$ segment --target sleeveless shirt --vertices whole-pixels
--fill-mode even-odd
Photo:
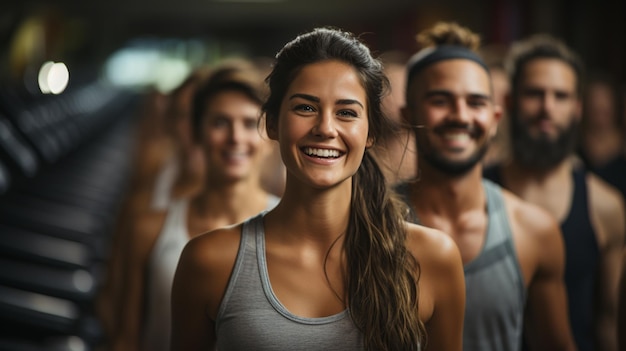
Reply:
[[[463,266],[466,286],[466,304],[463,337],[463,351],[511,351],[520,349],[522,341],[523,317],[526,295],[525,287],[514,244],[503,197],[499,186],[485,179],[482,183],[486,194],[488,222],[484,244],[478,256]],[[396,189],[410,207],[410,221],[419,223],[418,215],[414,211],[409,198],[409,188],[406,183]]]
[[[266,259],[263,220],[263,213],[244,223],[239,250],[231,276],[216,318],[215,331],[217,338],[217,351],[243,351],[288,350],[292,351],[319,350],[363,350],[362,336],[353,323],[347,310],[334,315],[318,318],[307,318],[294,315],[283,306],[274,293],[269,279]]]
[[[574,190],[569,212],[560,226],[564,240],[566,257],[565,264],[565,283],[568,296],[568,308],[571,328],[579,351],[590,351],[594,349],[594,306],[594,292],[600,256],[596,235],[589,217],[589,207],[588,192],[586,180],[586,172],[582,169],[575,169],[572,174],[574,186]],[[498,183],[502,183],[501,176],[499,169],[490,169],[485,175]]]
[[[143,338],[142,349],[148,351],[169,351],[170,343],[171,313],[171,292],[176,268],[184,247],[190,239],[187,227],[187,221],[188,199],[174,200],[170,205],[163,227],[150,254],[146,282],[145,321],[143,327]],[[267,209],[273,208],[278,202],[280,198],[270,195]]]
[[[159,170],[159,171],[155,180],[150,207],[153,210],[166,210],[170,204],[171,198],[171,192],[175,181],[180,171],[178,156],[175,155],[168,158]]]

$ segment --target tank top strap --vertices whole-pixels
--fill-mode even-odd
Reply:
[[[576,223],[578,224],[589,216],[588,199],[588,191],[586,177],[586,173],[584,169],[574,169],[572,173],[572,177],[574,185],[570,211],[569,212],[565,220],[563,221],[562,226],[567,226]]]
[[[488,249],[497,245],[511,238],[512,235],[510,229],[501,187],[490,180],[483,179],[482,183],[483,185],[487,202],[488,224],[486,241],[485,245],[485,249]]]
[[[172,243],[183,243],[182,245],[188,241],[188,237],[186,219],[188,204],[188,200],[180,199],[169,204],[162,227],[155,244],[155,249],[152,250],[151,259],[160,259],[161,250],[165,249],[165,246],[172,245]]]
[[[501,187],[489,180],[483,179],[482,183],[487,201],[487,205],[488,221],[485,240],[482,251],[478,257],[465,265],[465,270],[466,274],[481,270],[485,267],[489,266],[507,256],[516,257],[510,226],[502,193]]]
[[[242,222],[241,238],[238,251],[230,278],[221,303],[218,312],[215,325],[217,331],[224,314],[229,303],[239,284],[239,279],[243,272],[250,269],[250,266],[254,267],[257,260],[257,244],[256,239],[258,226],[262,224],[263,212]],[[260,286],[260,278],[257,285]],[[245,288],[251,288],[249,285]],[[252,279],[252,283],[256,282]]]
[[[594,311],[593,300],[595,283],[598,278],[598,268],[601,255],[595,230],[591,222],[588,195],[589,188],[586,179],[587,172],[582,168],[572,170],[572,176],[574,187],[569,213],[561,224],[561,228],[565,246],[566,257],[564,278],[568,296],[568,305],[571,329],[579,350],[593,350],[593,340],[591,331],[594,327]]]

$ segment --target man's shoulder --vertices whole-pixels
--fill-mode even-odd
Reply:
[[[622,195],[616,188],[609,184],[593,173],[588,173],[586,176],[588,187],[589,206],[591,219],[597,235],[602,247],[604,242],[610,245],[622,245],[624,238],[624,230],[626,226],[625,217],[626,211]]]
[[[624,204],[624,200],[619,190],[599,177],[595,173],[587,172],[586,177],[588,186],[589,200],[592,208],[595,208],[601,211],[607,211],[610,213],[614,212],[619,213],[615,210],[623,209],[620,214],[623,214]]]
[[[547,237],[560,234],[559,224],[555,218],[546,210],[538,205],[532,203],[521,198],[507,189],[502,189],[502,193],[510,223],[514,235],[524,238],[533,239],[541,241]]]

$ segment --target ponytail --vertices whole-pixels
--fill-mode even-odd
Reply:
[[[370,153],[366,151],[361,166],[353,178],[352,210],[348,226],[345,243],[349,274],[348,283],[348,307],[355,325],[362,331],[366,350],[420,350],[425,337],[425,328],[419,318],[417,282],[419,278],[419,264],[406,248],[407,235],[399,202],[388,189],[382,172]]]

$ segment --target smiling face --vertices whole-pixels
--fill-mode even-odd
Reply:
[[[408,96],[410,100],[404,110],[405,116],[416,128],[416,137],[419,154],[425,163],[445,173],[456,175],[466,173],[479,163],[496,131],[501,112],[494,104],[491,95],[490,78],[484,68],[472,61],[461,59],[452,59],[436,63],[428,67],[413,79]]]
[[[307,183],[316,188],[322,188],[334,186],[352,177],[359,168],[366,148],[371,143],[368,139],[368,110],[366,92],[357,73],[350,65],[334,60],[328,60],[307,65],[301,68],[289,86],[281,103],[277,128],[268,130],[270,137],[279,141],[282,159],[286,166],[289,178],[294,177],[301,183]]]
[[[268,147],[267,142],[259,133],[258,122],[260,115],[260,106],[242,93],[234,91],[223,91],[212,97],[207,103],[202,126],[202,141],[207,158],[209,177],[226,181],[235,181],[247,178],[258,172]]]

